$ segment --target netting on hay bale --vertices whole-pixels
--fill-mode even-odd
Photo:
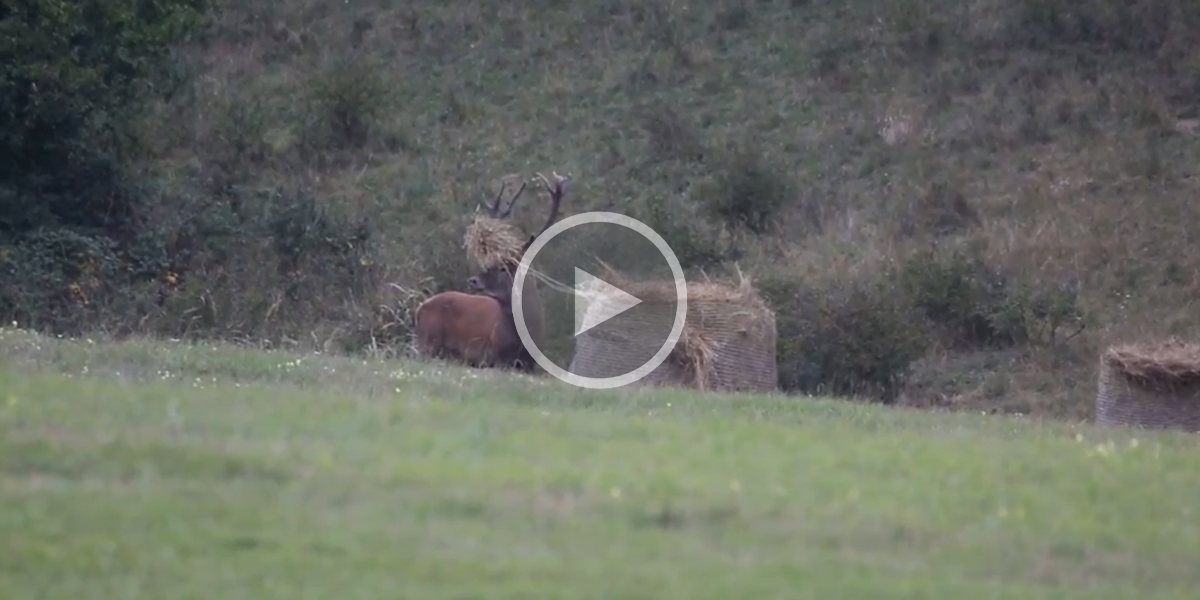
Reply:
[[[1149,428],[1176,428],[1200,433],[1200,345],[1187,343],[1177,340],[1169,340],[1158,344],[1136,344],[1109,348],[1101,358],[1098,387],[1095,408],[1095,421],[1101,424],[1131,426]]]
[[[637,383],[641,385],[676,385],[711,391],[774,391],[777,387],[776,342],[776,319],[748,278],[742,275],[739,284],[734,286],[709,281],[688,283],[687,315],[682,335],[667,360]],[[676,291],[674,282],[629,282],[609,268],[606,280],[642,301],[646,308],[607,322],[605,329],[594,328],[577,335],[570,371],[581,376],[606,377],[635,370],[663,344],[662,325],[674,322]],[[603,310],[604,297],[595,297],[585,310]]]

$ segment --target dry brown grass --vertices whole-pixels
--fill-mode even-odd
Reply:
[[[691,378],[691,385],[700,390],[708,389],[709,383],[713,376],[715,367],[714,363],[715,353],[712,342],[704,332],[692,326],[685,325],[681,336],[668,358],[682,366]]]
[[[464,246],[470,258],[483,269],[487,269],[509,265],[516,265],[520,260],[522,251],[528,238],[515,225],[493,218],[480,215],[467,227],[464,236]]]
[[[1161,342],[1145,342],[1115,346],[1107,350],[1102,357],[1103,363],[1118,373],[1132,379],[1165,384],[1185,385],[1200,383],[1200,344],[1176,339],[1169,339]]]

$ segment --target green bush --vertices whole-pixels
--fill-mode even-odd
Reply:
[[[270,143],[268,134],[275,123],[277,108],[268,101],[263,90],[252,87],[241,89],[228,89],[211,104],[208,127],[210,131],[205,144],[197,149],[202,161],[203,175],[197,178],[207,182],[206,189],[209,193],[220,195],[229,193],[231,189],[253,179],[254,173],[262,171],[268,158],[275,153],[276,147]],[[286,144],[279,144],[279,150],[286,149]]]
[[[952,347],[975,347],[991,345],[1007,346],[1016,343],[1014,332],[1006,328],[998,327],[993,317],[997,307],[1003,302],[1006,294],[1006,283],[977,257],[963,252],[931,249],[915,253],[901,264],[895,274],[900,289],[932,324],[936,326],[944,343]]]
[[[733,244],[720,238],[718,229],[690,210],[679,197],[667,197],[648,202],[642,210],[636,211],[631,216],[641,219],[662,237],[672,249],[684,269],[703,269],[712,268],[726,261],[735,260],[740,256]]]
[[[0,312],[7,321],[16,321],[24,325],[62,331],[77,328],[88,320],[88,307],[96,306],[96,298],[112,290],[124,273],[114,242],[103,236],[93,236],[66,229],[53,229],[35,232],[23,237],[17,242],[0,249]]]
[[[369,220],[353,218],[332,208],[338,204],[317,198],[305,189],[241,190],[237,203],[216,202],[204,196],[173,198],[174,203],[185,207],[180,218],[166,226],[160,235],[173,241],[171,261],[180,285],[165,303],[159,321],[173,335],[223,335],[265,339],[304,335],[305,329],[322,318],[337,315],[344,323],[361,317],[340,314],[349,304],[369,313],[369,301],[379,290],[373,231]]]
[[[767,233],[773,218],[793,199],[793,187],[788,179],[758,155],[743,150],[736,152],[727,159],[711,184],[698,188],[702,203],[713,216],[732,226],[744,227],[757,234]]]
[[[1180,45],[1189,44],[1195,27],[1200,20],[1200,7],[1193,3],[1170,0],[1023,0],[1020,4],[1019,18],[1014,25],[1014,34],[1018,40],[1035,47],[1042,47],[1054,44],[1078,44],[1105,45],[1115,50],[1154,53],[1171,44]]]
[[[370,63],[356,53],[348,52],[327,57],[308,85],[302,124],[301,145],[305,160],[323,160],[326,152],[354,151],[363,149],[379,135],[381,117],[391,108],[390,92],[378,66]]]
[[[871,396],[889,403],[903,385],[911,364],[927,352],[930,341],[924,321],[916,309],[886,276],[879,275],[833,278],[817,283],[802,282],[784,274],[759,279],[759,287],[776,314],[778,333],[777,355],[780,385],[783,390],[822,394]]]
[[[0,4],[0,249],[0,314],[30,326],[61,332],[77,331],[144,306],[143,296],[155,287],[154,278],[165,264],[164,243],[145,231],[152,209],[150,196],[131,168],[146,149],[139,126],[147,101],[175,90],[179,81],[172,70],[171,53],[176,44],[205,26],[208,0],[166,0],[149,4],[132,0],[27,0]]]
[[[128,189],[125,159],[140,149],[133,128],[143,102],[157,89],[170,88],[169,53],[174,45],[204,24],[207,0],[167,0],[150,4],[131,0],[28,0],[0,5],[0,232],[15,235],[45,227],[79,227],[113,233],[129,231],[137,222],[137,195]]]
[[[937,330],[941,342],[949,348],[966,350],[1032,344],[1053,344],[1083,325],[1084,315],[1078,303],[1076,290],[1069,285],[1049,286],[1023,280],[988,265],[979,252],[968,248],[931,248],[908,257],[895,272],[898,287]]]

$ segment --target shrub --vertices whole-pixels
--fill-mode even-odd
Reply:
[[[0,6],[0,73],[0,230],[15,234],[47,227],[91,227],[109,232],[128,231],[135,223],[137,195],[127,190],[122,157],[136,150],[138,141],[133,132],[143,101],[168,78],[167,61],[172,46],[202,25],[208,4],[205,0],[169,0],[152,4],[152,10],[133,0],[84,0],[66,3],[53,0],[34,0]]]
[[[1006,283],[995,273],[990,271],[977,256],[957,251],[931,250],[919,251],[901,263],[894,275],[902,291],[931,323],[937,327],[939,336],[946,345],[953,347],[976,347],[986,345],[1010,345],[1016,342],[1011,331],[997,327],[993,318],[996,308],[1004,300]]]
[[[0,312],[7,321],[18,321],[23,325],[55,331],[74,331],[87,321],[89,307],[94,306],[98,296],[110,291],[124,273],[114,243],[104,236],[94,236],[67,229],[50,229],[31,233],[0,250]]]
[[[742,226],[757,234],[766,233],[774,217],[793,197],[792,185],[788,179],[764,161],[761,156],[743,150],[737,151],[725,161],[713,182],[698,189],[702,202],[713,216],[732,226]]]
[[[1021,42],[1038,48],[1053,44],[1079,44],[1104,45],[1116,50],[1155,53],[1169,43],[1188,44],[1191,28],[1200,16],[1200,12],[1193,3],[1182,3],[1171,0],[1023,0],[1019,5],[1019,16],[1013,27],[1014,34]]]
[[[972,349],[1030,344],[1054,344],[1060,340],[1060,329],[1082,326],[1084,314],[1078,304],[1075,290],[1069,286],[1047,286],[1020,279],[988,265],[978,250],[958,248],[933,248],[912,254],[895,271],[898,287],[936,328],[940,342],[953,349]]]
[[[42,330],[73,335],[100,328],[115,334],[138,332],[177,336],[265,341],[316,341],[343,351],[362,350],[380,337],[397,338],[406,335],[407,321],[381,337],[372,335],[391,321],[381,304],[386,300],[370,222],[335,210],[336,205],[297,189],[236,191],[237,203],[224,202],[207,194],[166,193],[150,194],[142,202],[153,215],[134,236],[120,244],[108,236],[67,228],[42,229],[0,244],[0,317]]]
[[[703,269],[715,267],[723,262],[739,258],[737,250],[726,236],[721,236],[719,229],[706,221],[683,204],[677,196],[666,198],[656,198],[646,203],[644,208],[631,216],[641,219],[665,240],[675,254],[683,269]]]
[[[268,140],[268,133],[274,123],[276,108],[269,104],[262,89],[248,88],[225,89],[210,110],[210,122],[206,124],[210,131],[204,144],[197,153],[203,161],[203,172],[198,179],[208,182],[208,192],[216,194],[226,194],[235,186],[252,180],[255,172],[263,170],[264,162],[274,151]]]
[[[376,289],[372,251],[373,231],[368,220],[352,218],[331,208],[336,204],[318,198],[304,189],[284,189],[240,191],[237,212],[228,204],[197,198],[177,198],[189,211],[166,235],[176,239],[174,262],[183,287],[169,299],[163,326],[183,328],[173,334],[213,332],[270,339],[302,332],[319,317],[342,310],[347,302],[362,298]],[[179,324],[169,324],[173,317]]]
[[[886,276],[875,274],[848,278],[832,278],[818,283],[803,282],[785,275],[760,278],[759,287],[776,314],[778,333],[778,363],[782,390],[819,394],[856,395],[873,396],[887,402],[892,401],[907,377],[910,365],[926,353],[930,342],[923,319]]]
[[[166,0],[149,4],[127,0],[33,0],[0,6],[0,170],[0,312],[29,326],[63,333],[76,332],[144,307],[158,287],[154,279],[165,262],[163,241],[146,232],[153,208],[130,167],[147,149],[140,126],[147,101],[176,90],[176,74],[171,71],[171,49],[206,24],[207,0]]]
[[[696,126],[692,122],[669,106],[663,104],[647,105],[640,109],[636,116],[640,127],[646,134],[651,160],[676,160],[684,162],[699,162],[704,159],[705,149]]]
[[[325,153],[360,150],[376,139],[382,117],[390,107],[391,94],[381,73],[381,67],[370,63],[355,52],[329,56],[308,84],[301,134],[301,144],[304,160],[322,163],[328,159]]]

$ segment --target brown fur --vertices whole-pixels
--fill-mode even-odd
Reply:
[[[520,368],[528,370],[532,361],[520,359],[527,355],[515,328],[511,307],[506,307],[506,299],[447,290],[420,303],[415,314],[415,330],[418,352],[429,357],[457,360],[474,367]]]
[[[501,305],[505,312],[504,318],[510,321],[514,320],[511,293],[515,281],[510,268],[495,268],[484,271],[469,279],[468,284],[472,291],[494,297],[501,296],[503,300]],[[526,326],[530,337],[536,347],[543,348],[543,306],[535,279],[532,275],[527,275],[523,284],[522,305]]]

